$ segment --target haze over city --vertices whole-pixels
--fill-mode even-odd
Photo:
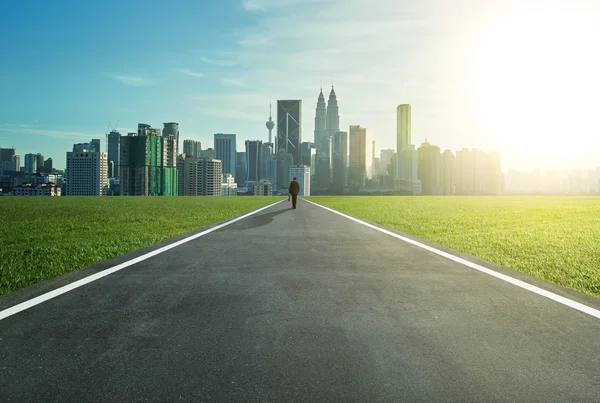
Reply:
[[[0,17],[0,42],[11,63],[0,64],[0,81],[5,95],[0,102],[0,143],[5,147],[16,147],[21,154],[40,152],[52,157],[57,167],[65,167],[65,153],[73,143],[103,136],[111,122],[123,134],[134,130],[139,121],[159,126],[164,121],[179,121],[182,137],[202,141],[203,148],[212,146],[214,132],[237,133],[240,149],[245,139],[268,139],[264,123],[268,119],[269,105],[279,99],[303,99],[303,141],[313,141],[314,109],[321,84],[325,90],[335,84],[340,105],[341,129],[358,123],[372,132],[378,150],[396,147],[396,106],[403,102],[412,104],[412,137],[416,146],[425,140],[454,151],[466,147],[502,152],[502,169],[585,169],[600,166],[600,122],[594,116],[600,108],[600,60],[594,46],[600,38],[600,5],[593,1],[434,1],[385,1],[375,7],[359,0],[334,1],[254,0],[213,2],[177,1],[146,8],[143,1],[116,2],[112,0],[96,4],[65,0],[58,5],[38,1],[10,3]]]

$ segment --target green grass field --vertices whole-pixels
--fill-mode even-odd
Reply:
[[[421,197],[350,196],[346,197],[311,197],[307,199],[356,217],[437,243],[454,249],[587,294],[600,297],[600,197]]]
[[[150,245],[171,237],[195,230],[210,224],[257,209],[282,199],[282,197],[0,197],[0,295],[5,294],[77,269]]]

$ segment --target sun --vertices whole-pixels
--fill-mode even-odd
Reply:
[[[515,8],[493,19],[478,36],[472,62],[468,69],[470,73],[469,81],[471,86],[472,116],[485,136],[492,136],[503,149],[525,153],[533,158],[565,157],[569,144],[577,146],[576,140],[585,143],[586,136],[600,136],[600,129],[597,117],[600,113],[600,53],[597,49],[600,42],[600,26],[598,16],[582,8],[555,5],[542,8]]]

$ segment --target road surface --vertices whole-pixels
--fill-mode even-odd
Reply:
[[[287,201],[0,321],[0,401],[219,401],[454,402],[600,402],[600,320],[337,215],[299,199],[297,211]],[[152,250],[156,245],[0,298],[0,310],[26,299]],[[489,266],[598,307],[598,300],[486,263]]]

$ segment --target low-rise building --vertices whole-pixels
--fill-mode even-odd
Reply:
[[[52,183],[45,183],[34,186],[29,183],[14,187],[13,186],[12,193],[13,196],[61,196],[61,188]]]

